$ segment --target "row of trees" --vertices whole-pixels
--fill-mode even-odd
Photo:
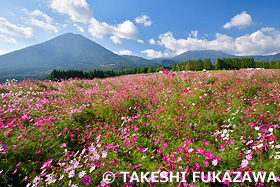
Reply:
[[[176,64],[173,64],[171,69],[177,71],[189,70],[193,70],[200,71],[204,69],[209,70],[216,69],[214,70],[223,69],[231,69],[252,68],[259,68],[272,69],[276,69],[280,68],[280,61],[262,62],[257,62],[252,58],[246,58],[242,57],[244,58],[221,58],[223,59],[218,58],[214,66],[212,64],[210,59],[206,59],[202,61],[201,59],[197,60],[191,60],[184,62]]]
[[[213,67],[210,59],[205,59],[203,62],[200,58],[199,60],[191,60],[184,62],[176,64],[173,64],[171,69],[174,70],[178,71],[189,70],[197,70],[197,71],[205,69],[209,70],[213,69]]]
[[[218,58],[215,64],[214,69],[232,69],[251,68],[259,68],[272,69],[276,69],[280,68],[280,61],[273,61],[267,62],[269,61],[263,62],[255,62],[254,58],[224,58],[222,59]]]
[[[133,74],[148,73],[153,73],[154,71],[151,65],[149,68],[135,68],[117,71],[116,70],[112,70],[106,71],[96,70],[88,72],[86,72],[79,70],[66,70],[68,71],[62,70],[53,70],[48,78],[49,80],[53,80],[58,79],[56,80],[64,79],[75,78],[79,78],[84,79],[82,78],[88,79],[101,78],[118,76],[125,75]]]

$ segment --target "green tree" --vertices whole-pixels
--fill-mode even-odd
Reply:
[[[215,70],[221,69],[222,67],[221,61],[219,57],[216,62],[214,68],[215,66]]]
[[[147,73],[152,73],[153,71],[153,70],[152,66],[150,66],[147,71]]]
[[[280,69],[280,61],[277,61],[275,64],[275,68]]]
[[[206,59],[204,60],[203,69],[211,70],[212,68],[212,64],[210,59]]]
[[[156,71],[157,72],[161,71],[160,70],[160,65],[158,65]]]

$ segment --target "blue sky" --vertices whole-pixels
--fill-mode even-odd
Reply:
[[[62,34],[70,32],[80,34],[119,54],[127,54],[141,56],[147,58],[169,57],[177,55],[189,50],[220,50],[230,54],[243,55],[259,55],[274,54],[280,52],[280,0],[265,1],[261,0],[190,0],[94,0],[10,0],[1,2],[0,11],[0,54],[6,53],[45,41]]]

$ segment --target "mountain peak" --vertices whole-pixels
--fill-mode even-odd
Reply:
[[[83,35],[69,32],[58,36],[52,39],[61,38],[73,38],[78,37],[85,38],[89,40],[89,39],[84,36]]]
[[[0,72],[5,72],[5,74],[13,74],[10,72],[16,72],[20,76],[26,77],[26,75],[30,75],[32,77],[39,72],[43,77],[48,76],[49,72],[54,69],[76,69],[90,71],[95,69],[102,70],[118,70],[140,66],[135,63],[110,51],[98,44],[79,34],[70,33],[66,33],[45,42],[38,44],[16,51],[0,56]]]

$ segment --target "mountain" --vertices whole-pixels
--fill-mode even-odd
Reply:
[[[221,51],[211,50],[205,50],[203,51],[188,51],[172,58],[172,60],[178,61],[182,62],[188,60],[195,60],[200,59],[202,60],[209,59],[213,62],[214,60],[215,62],[217,58],[221,58],[236,57],[233,55],[227,54]]]
[[[260,56],[251,56],[254,57],[255,61],[279,61],[280,59],[280,53],[278,53],[274,55]]]
[[[0,56],[0,79],[7,78],[31,77],[36,78],[44,78],[50,74],[53,69],[62,69],[66,70],[71,69],[85,70],[88,71],[96,69],[101,70],[118,70],[136,67],[142,67],[142,65],[136,62],[120,56],[106,49],[100,45],[88,39],[81,35],[68,33],[40,44],[35,45]],[[148,66],[147,61],[144,66]]]
[[[225,53],[221,51],[211,50],[203,50],[201,51],[188,51],[174,57],[166,59],[162,58],[156,59],[151,60],[155,63],[162,64],[168,66],[172,66],[172,64],[177,63],[184,62],[190,60],[195,60],[202,59],[200,60],[210,59],[214,64],[217,59],[217,58],[221,58],[236,57],[236,56],[228,54]]]
[[[129,61],[133,62],[137,64],[151,66],[156,67],[158,64],[144,58],[136,56],[128,55],[123,55],[121,56]]]

